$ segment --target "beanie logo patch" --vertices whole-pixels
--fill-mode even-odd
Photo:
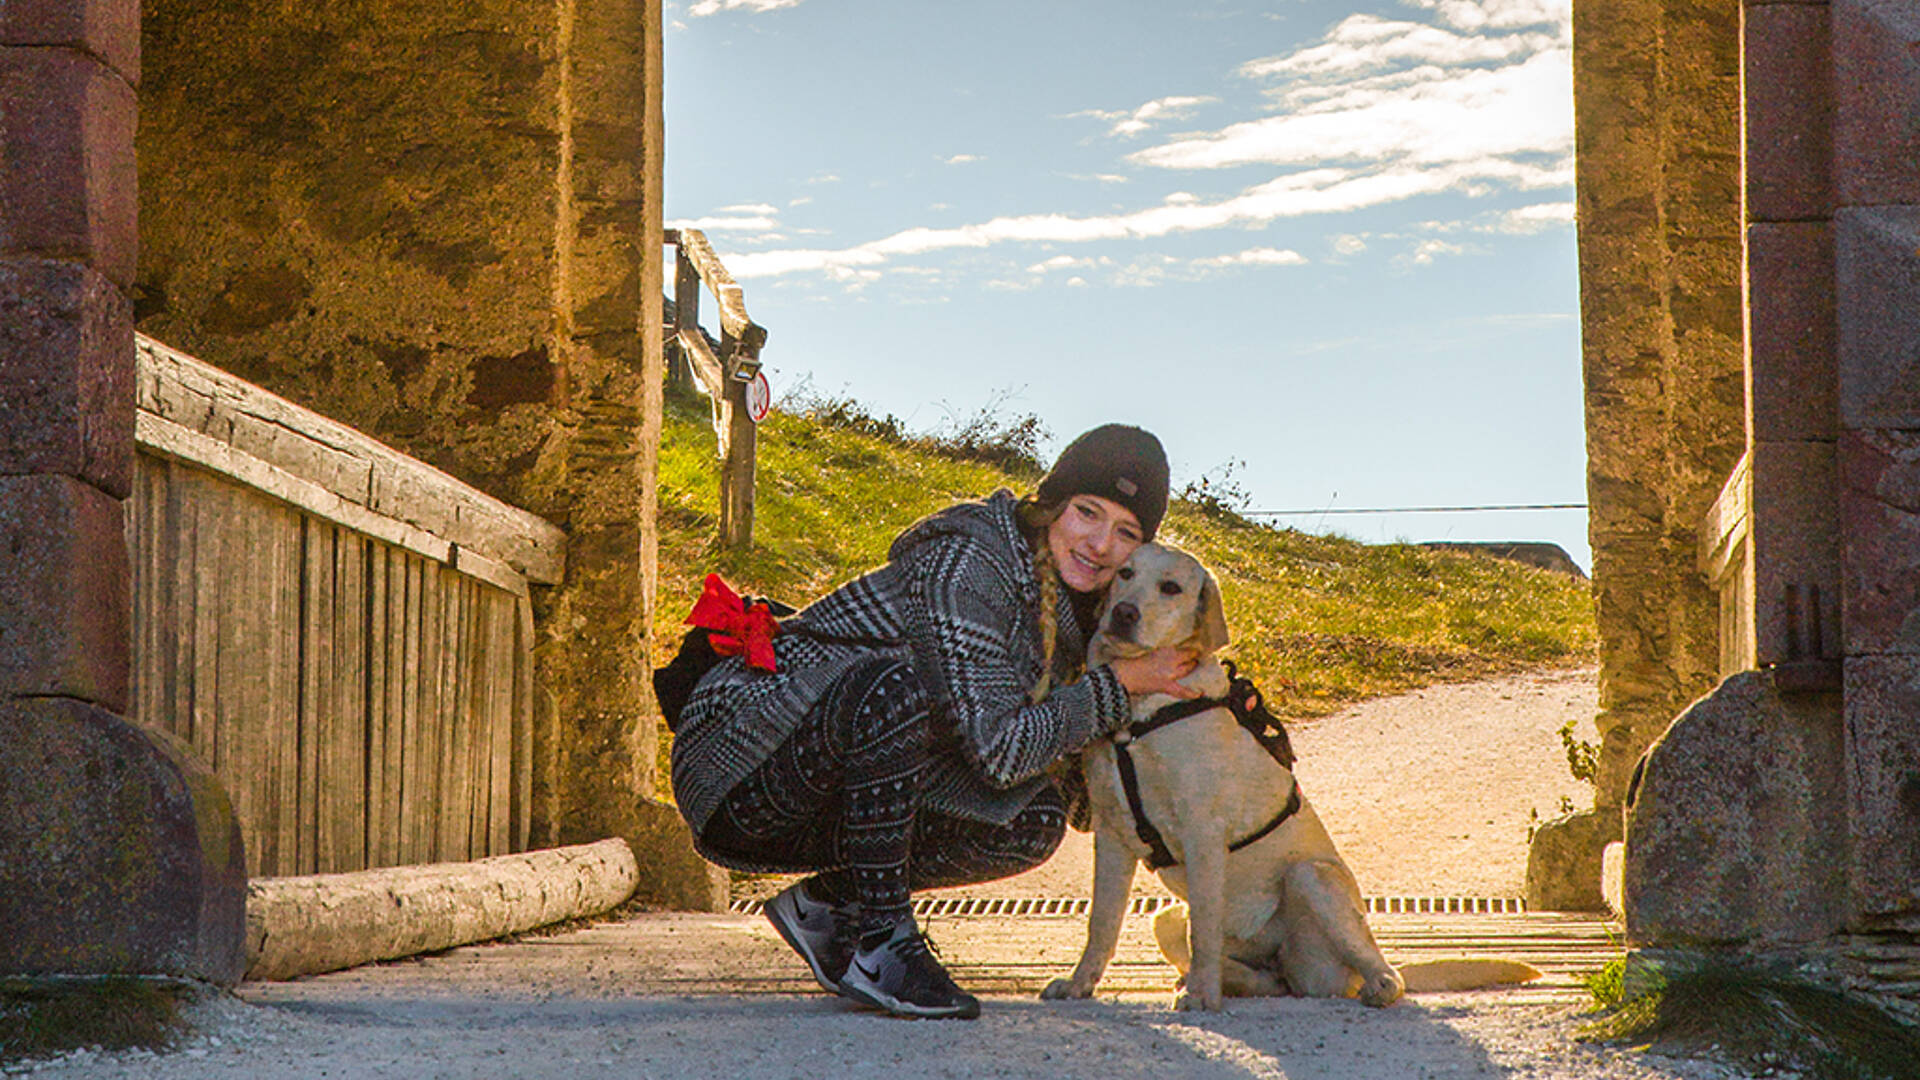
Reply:
[[[1125,496],[1131,497],[1137,494],[1139,489],[1136,483],[1127,477],[1122,476],[1114,478],[1114,487]]]

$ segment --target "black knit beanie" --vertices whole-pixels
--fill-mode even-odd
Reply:
[[[1043,504],[1057,504],[1078,493],[1103,497],[1129,509],[1139,520],[1145,541],[1152,539],[1166,510],[1169,492],[1169,467],[1162,445],[1154,435],[1140,428],[1119,424],[1108,424],[1090,430],[1075,438],[1061,453],[1038,486],[1035,498]]]

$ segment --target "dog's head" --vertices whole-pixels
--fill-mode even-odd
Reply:
[[[1230,641],[1220,591],[1211,574],[1197,559],[1179,550],[1157,543],[1142,544],[1118,571],[1105,600],[1091,652],[1096,660],[1144,654],[1162,646],[1183,646],[1205,655],[1225,646]]]

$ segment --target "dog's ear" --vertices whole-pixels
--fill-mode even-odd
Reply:
[[[1224,605],[1221,592],[1211,572],[1204,570],[1198,603],[1199,607],[1194,644],[1204,655],[1229,645],[1230,635],[1224,612]]]

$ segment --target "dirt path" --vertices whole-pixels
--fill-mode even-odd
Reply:
[[[1570,776],[1559,730],[1572,721],[1577,735],[1595,742],[1596,682],[1592,668],[1526,674],[1480,682],[1440,686],[1364,703],[1313,722],[1291,725],[1290,736],[1299,759],[1297,776],[1367,895],[1513,897],[1522,896],[1529,825],[1561,813],[1563,798],[1579,808],[1592,805],[1592,788]],[[1032,872],[967,891],[980,896],[1083,896],[1092,878],[1092,844],[1088,835],[1070,833],[1058,855]],[[1136,892],[1160,893],[1158,883],[1143,871],[1136,879]]]
[[[1511,992],[1423,995],[1379,1011],[1347,1001],[1236,1000],[1224,1014],[1172,1014],[1144,926],[1131,923],[1138,989],[1088,1002],[1047,1002],[983,981],[985,1012],[978,1022],[911,1023],[877,1017],[807,988],[797,962],[758,917],[651,915],[534,941],[460,949],[441,955],[282,984],[246,984],[238,995],[200,1008],[204,1030],[184,1049],[168,1054],[78,1054],[37,1067],[39,1075],[187,1080],[205,1078],[414,1077],[848,1078],[947,1078],[1291,1080],[1505,1077],[1533,1080],[1699,1080],[1744,1077],[1724,1066],[1575,1042],[1569,1001]],[[1576,671],[1433,689],[1360,707],[1298,730],[1302,780],[1370,894],[1514,895],[1520,887],[1527,820],[1586,794],[1567,775],[1557,732],[1564,720],[1591,721],[1592,675]],[[951,920],[933,928],[959,972],[1028,967],[1065,970],[1084,931],[1077,920]],[[1000,885],[1001,895],[1083,896],[1089,879],[1084,836],[1044,868]]]

